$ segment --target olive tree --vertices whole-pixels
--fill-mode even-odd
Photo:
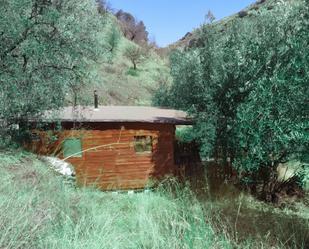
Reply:
[[[105,28],[106,16],[98,14],[96,1],[70,0],[65,1],[59,0],[1,0],[0,19],[0,116],[3,128],[7,128],[12,124],[17,124],[30,117],[38,115],[45,110],[58,108],[63,105],[66,94],[73,85],[76,90],[79,84],[86,78],[88,66],[95,62],[99,62],[106,49],[104,42],[101,38]]]
[[[239,142],[235,164],[240,171],[255,172],[262,170],[267,173],[262,176],[269,182],[264,187],[264,198],[271,200],[276,197],[272,195],[280,185],[276,184],[276,169],[279,164],[295,158],[304,162],[309,149],[308,123],[309,111],[308,103],[309,89],[308,85],[309,79],[309,8],[307,4],[288,8],[288,14],[284,15],[273,16],[274,21],[266,27],[261,28],[259,35],[258,48],[252,52],[256,52],[256,63],[261,65],[260,70],[255,74],[259,77],[254,77],[250,84],[250,92],[245,101],[238,107],[237,112],[235,131],[235,139]]]
[[[200,30],[198,47],[176,52],[171,57],[171,70],[174,80],[173,84],[163,92],[158,100],[172,106],[190,111],[192,115],[196,119],[195,136],[201,142],[202,154],[206,157],[217,157],[226,161],[229,157],[234,167],[238,170],[240,179],[254,181],[262,171],[267,173],[262,177],[265,179],[264,198],[268,199],[280,186],[275,183],[276,177],[276,169],[279,163],[295,158],[302,161],[308,153],[309,138],[308,133],[308,107],[309,57],[308,49],[309,33],[308,0],[286,3],[282,2],[271,10],[262,10],[256,15],[249,18],[237,18],[226,24],[223,32],[217,24],[206,24]]]
[[[135,70],[137,69],[137,65],[144,61],[145,59],[146,54],[143,48],[139,46],[135,45],[130,45],[125,49],[124,54],[125,57],[130,60],[133,65],[133,69]]]

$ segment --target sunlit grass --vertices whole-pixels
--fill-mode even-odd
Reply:
[[[65,183],[61,177],[56,175],[40,162],[29,157],[19,160],[15,160],[9,156],[2,157],[1,164],[0,209],[0,248],[148,248],[220,248],[228,243],[224,240],[217,237],[210,225],[205,222],[201,207],[193,197],[183,192],[173,196],[165,191],[145,193],[138,193],[131,195],[125,194],[105,193],[89,189],[77,189]]]
[[[228,227],[227,223],[217,207],[221,204],[215,203],[199,202],[188,186],[181,186],[173,179],[167,181],[152,192],[142,192],[133,194],[102,192],[87,188],[77,188],[52,171],[43,163],[31,155],[27,155],[23,153],[1,153],[0,160],[0,177],[1,181],[0,190],[0,248],[106,248],[110,249],[143,248],[237,248],[267,248],[271,245],[275,248],[285,248],[284,242],[274,243],[266,238],[248,238],[244,240],[238,240],[233,231],[233,227]]]

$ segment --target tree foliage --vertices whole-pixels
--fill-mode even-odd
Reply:
[[[124,54],[124,56],[131,61],[132,65],[133,65],[133,69],[135,70],[137,69],[137,65],[142,62],[145,58],[146,54],[143,48],[135,45],[130,45],[125,49]]]
[[[183,51],[175,51],[171,57],[172,74],[174,79],[173,85],[164,91],[160,88],[160,98],[156,99],[158,105],[166,105],[187,110],[196,118],[197,122],[195,129],[197,139],[201,142],[203,155],[210,157],[215,156],[225,160],[229,157],[240,172],[246,172],[242,175],[252,175],[264,168],[268,169],[270,179],[279,163],[294,157],[301,159],[308,153],[309,137],[308,133],[309,125],[308,120],[309,44],[309,5],[307,0],[292,2],[281,2],[271,10],[260,10],[258,14],[243,18],[236,18],[227,25],[223,33],[216,23],[204,25],[201,29],[199,43],[203,46]]]
[[[57,0],[1,0],[0,20],[0,119],[7,128],[11,123],[16,123],[39,114],[44,110],[57,108],[63,105],[66,93],[73,88],[78,89],[80,84],[87,78],[87,69],[89,64],[99,60],[106,52],[105,39],[101,39],[106,24],[106,16],[98,13],[95,1],[69,0],[65,1]]]
[[[110,53],[114,53],[116,48],[117,48],[119,41],[121,37],[120,33],[118,29],[119,28],[114,25],[113,24],[109,31],[109,35],[108,33],[106,44],[107,42],[107,48]]]

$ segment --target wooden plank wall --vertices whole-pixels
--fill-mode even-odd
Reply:
[[[167,174],[172,174],[175,172],[174,157],[174,137],[175,129],[174,125],[168,124],[134,123],[93,123],[83,124],[82,129],[78,130],[73,129],[72,124],[68,123],[64,125],[64,131],[58,134],[59,139],[54,147],[59,151],[59,145],[64,138],[74,137],[76,138],[80,137],[82,142],[82,148],[84,151],[81,158],[76,157],[66,160],[75,165],[77,180],[80,185],[94,185],[104,190],[125,189],[137,189],[144,188],[151,179],[157,179]],[[134,149],[134,136],[152,136],[153,142],[153,152],[136,153]],[[59,157],[64,158],[60,152]]]

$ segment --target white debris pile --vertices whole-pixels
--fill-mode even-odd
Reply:
[[[75,176],[75,172],[74,168],[71,164],[60,159],[55,157],[52,157],[42,156],[41,159],[46,162],[50,165],[52,169],[61,174],[65,176]]]
[[[302,170],[302,163],[299,161],[295,160],[291,160],[291,161],[284,163],[279,163],[278,168],[277,166],[278,180],[281,181],[286,181],[295,176]]]

